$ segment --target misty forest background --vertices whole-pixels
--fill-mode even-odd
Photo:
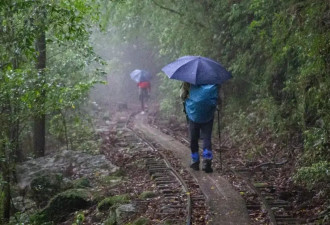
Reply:
[[[222,111],[222,133],[250,160],[274,148],[280,155],[286,155],[293,163],[292,179],[296,184],[325,195],[330,191],[324,188],[329,181],[330,117],[330,68],[329,64],[330,40],[330,20],[329,1],[319,0],[243,0],[192,0],[188,1],[160,0],[114,0],[110,1],[96,0],[1,0],[0,5],[0,161],[1,166],[0,187],[0,218],[4,221],[10,217],[10,197],[12,177],[16,163],[63,149],[94,151],[99,144],[93,129],[93,107],[104,107],[102,118],[112,118],[108,109],[119,102],[136,103],[136,85],[129,77],[129,73],[136,68],[149,70],[154,76],[152,81],[153,103],[159,106],[162,118],[169,118],[173,115],[179,115],[184,119],[178,94],[180,82],[169,79],[159,71],[163,66],[181,56],[188,55],[201,55],[219,61],[232,72],[234,78],[224,85],[225,101]]]

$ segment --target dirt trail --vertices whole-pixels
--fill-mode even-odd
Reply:
[[[187,168],[198,182],[206,198],[206,202],[210,208],[211,214],[210,218],[208,218],[208,225],[241,225],[250,224],[249,219],[244,201],[238,193],[233,188],[219,173],[215,172],[207,174],[202,171],[192,171],[189,167],[190,160],[189,155],[190,150],[180,142],[175,140],[174,138],[163,133],[159,130],[148,125],[146,116],[140,114],[136,116],[134,123],[134,129],[137,129],[144,133],[148,138],[159,144],[164,148],[172,151],[181,161],[183,166]]]

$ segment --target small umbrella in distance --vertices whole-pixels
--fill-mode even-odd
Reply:
[[[184,81],[195,85],[210,84],[221,84],[232,77],[231,73],[226,70],[221,64],[211,59],[205,57],[199,56],[183,56],[162,68],[162,70],[169,78]]]
[[[133,71],[130,74],[131,79],[138,83],[141,82],[146,81],[150,81],[151,77],[150,73],[149,72],[144,70],[137,69]]]

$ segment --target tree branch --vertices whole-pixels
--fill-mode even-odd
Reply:
[[[154,0],[152,0],[153,3],[159,7],[163,9],[171,12],[180,16],[184,16],[184,14],[177,11],[173,9],[169,8],[166,7],[158,3]]]
[[[183,17],[186,15],[182,13],[173,9],[166,7],[158,3],[154,0],[152,0],[153,3],[162,9],[166,10],[170,12],[178,15],[182,17]],[[197,25],[197,26],[205,28],[206,26],[203,24],[195,20],[194,20],[190,22],[192,22],[192,23]]]

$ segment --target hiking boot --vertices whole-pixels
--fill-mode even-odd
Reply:
[[[212,160],[210,159],[203,159],[202,168],[203,171],[205,171],[205,173],[211,173],[213,172],[212,165]]]
[[[194,169],[192,170],[198,171],[199,169],[199,167],[200,161],[195,161],[197,162],[192,162],[190,166],[190,168]]]
[[[199,171],[199,166],[200,162],[199,158],[199,154],[198,152],[195,152],[191,153],[191,158],[192,164],[191,162],[190,168],[192,168],[192,169],[197,171],[198,169]]]

